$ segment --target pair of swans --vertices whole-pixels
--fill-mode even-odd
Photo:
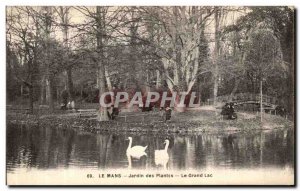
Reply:
[[[126,153],[129,160],[131,156],[133,158],[139,159],[143,156],[147,156],[147,153],[144,151],[146,150],[148,146],[143,146],[137,145],[132,147],[132,137],[128,137],[129,143]],[[155,150],[155,164],[158,165],[162,165],[165,169],[169,158],[169,156],[167,151],[169,146],[169,141],[167,138],[164,142],[165,146],[165,148],[161,150]],[[131,160],[130,161],[131,163]]]

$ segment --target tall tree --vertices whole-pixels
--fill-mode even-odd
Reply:
[[[41,11],[42,31],[43,44],[42,45],[45,51],[45,59],[46,57],[44,64],[45,71],[44,72],[44,81],[46,96],[46,101],[49,106],[51,113],[54,109],[53,90],[54,77],[52,73],[51,72],[51,66],[52,62],[51,57],[51,50],[53,50],[50,43],[51,43],[51,39],[50,37],[51,31],[53,24],[53,7],[49,7],[45,6],[47,7],[43,7]]]
[[[119,18],[120,13],[123,8],[117,8],[105,6],[98,6],[96,7],[76,7],[76,10],[83,14],[86,18],[87,17],[89,22],[80,27],[80,31],[83,31],[85,34],[94,36],[96,40],[96,46],[93,58],[97,65],[97,81],[99,92],[99,99],[101,95],[109,89],[108,85],[110,80],[109,77],[108,64],[108,49],[110,42],[111,44],[111,39],[114,39],[113,35],[116,29],[123,20]],[[99,116],[99,121],[105,121],[109,120],[107,112],[107,108],[100,105]]]
[[[295,16],[294,8],[290,7],[249,7],[247,12],[238,19],[234,25],[230,26],[232,31],[236,31],[240,34],[242,34],[246,31],[256,30],[258,28],[270,29],[279,41],[283,60],[286,64],[286,70],[283,71],[286,72],[287,78],[274,77],[273,82],[275,79],[277,86],[281,83],[281,89],[276,96],[285,100],[283,104],[289,110],[291,114],[294,114],[294,87],[294,63],[295,65],[294,56],[295,51],[294,40],[294,28],[295,24],[294,20]]]
[[[14,37],[14,41],[8,41],[7,48],[7,60],[9,63],[11,68],[13,68],[15,74],[15,78],[25,85],[29,90],[29,112],[33,114],[34,90],[34,85],[36,80],[37,66],[37,62],[38,38],[39,32],[37,23],[31,18],[32,10],[26,7],[20,7],[12,8],[12,7],[6,10],[10,12],[7,14],[10,19],[12,19],[11,22],[7,22],[9,33]],[[19,70],[21,68],[25,68],[26,75],[21,74]],[[21,59],[17,60],[15,56],[17,54],[19,54]],[[14,47],[16,52],[14,54],[13,47]]]
[[[99,92],[99,96],[106,92],[105,70],[105,65],[104,60],[105,62],[104,53],[104,44],[105,38],[104,40],[105,32],[105,23],[107,7],[103,7],[97,6],[96,9],[96,28],[97,32],[96,33],[97,45],[98,59],[99,57],[98,64],[98,68]],[[109,120],[106,107],[100,106],[99,121],[107,121]]]
[[[199,51],[198,47],[200,42],[200,38],[203,27],[208,20],[210,16],[214,13],[214,9],[210,7],[161,7],[149,8],[142,8],[142,12],[145,18],[146,22],[153,22],[153,24],[162,28],[160,35],[160,41],[149,42],[150,45],[156,47],[156,54],[161,58],[166,79],[167,85],[172,92],[174,88],[181,91],[190,92],[199,74],[199,64],[198,60],[199,56]]]
[[[63,36],[63,41],[64,45],[68,50],[69,48],[69,28],[71,24],[70,23],[70,13],[71,7],[65,7],[61,6],[55,9],[59,17],[60,21],[60,25],[62,30]],[[64,64],[65,72],[65,89],[67,90],[68,94],[69,100],[73,100],[74,98],[73,82],[72,77],[72,68],[73,64],[69,61],[72,60],[69,58],[71,55],[67,55],[65,56],[69,57],[64,60],[67,62]]]
[[[214,30],[215,28],[214,35],[214,42],[213,59],[212,57],[213,63],[213,95],[214,105],[216,104],[217,100],[218,93],[219,79],[219,72],[218,61],[220,46],[220,23],[221,11],[220,7],[216,7],[216,9],[214,13],[214,21],[215,25]]]

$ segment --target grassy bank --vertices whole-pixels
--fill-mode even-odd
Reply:
[[[87,131],[115,131],[138,132],[151,132],[174,133],[213,132],[236,131],[246,131],[268,129],[276,129],[293,128],[294,126],[293,122],[279,116],[264,114],[262,124],[260,121],[260,117],[254,113],[246,113],[238,112],[238,120],[223,120],[219,111],[207,108],[201,108],[203,109],[192,110],[179,113],[174,112],[170,121],[166,122],[159,120],[153,120],[142,122],[143,120],[136,116],[134,122],[129,120],[130,121],[125,122],[119,119],[117,120],[105,122],[99,122],[95,119],[81,118],[71,113],[61,113],[49,115],[28,115],[20,113],[7,113],[7,124],[24,124],[38,126],[45,126],[69,128],[76,128]]]

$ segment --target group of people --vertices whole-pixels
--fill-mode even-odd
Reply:
[[[119,113],[119,108],[117,108],[112,105],[110,110],[111,111],[107,110],[107,114],[109,118],[109,119],[114,120]]]
[[[61,109],[64,110],[68,109],[68,110],[72,109],[73,111],[75,108],[75,101],[73,100],[71,101],[62,103],[61,105]]]
[[[69,100],[68,95],[66,92],[63,92],[62,97],[62,102],[60,106],[61,109],[64,110],[75,110],[75,101],[73,100]],[[171,119],[172,109],[169,107],[161,107],[160,110],[160,116],[164,119],[162,120],[167,121]],[[110,120],[115,120],[117,116],[118,116],[120,111],[118,107],[114,107],[114,105],[113,105],[107,110],[107,114]],[[145,112],[152,111],[154,106],[152,105],[148,106],[150,107],[145,107],[141,108],[142,112]]]
[[[60,106],[61,109],[64,110],[68,109],[69,110],[75,110],[75,101],[71,98],[70,97],[67,91],[66,90],[62,92],[61,97],[62,98],[62,102]]]
[[[163,121],[167,121],[171,119],[172,109],[169,107],[160,107],[160,116],[165,120]],[[153,111],[154,106],[153,105],[149,105],[149,107],[145,107],[141,108],[142,112],[146,112]]]
[[[232,120],[237,119],[237,115],[234,109],[234,103],[230,102],[232,103],[226,103],[222,108],[221,115],[227,119],[228,119]],[[286,111],[284,107],[282,106],[277,106],[275,109],[276,114],[282,116],[282,117],[286,117]]]
[[[234,103],[226,103],[222,108],[221,115],[224,115],[222,116],[227,118],[225,119],[229,119],[232,120],[237,119],[237,115],[234,109]]]

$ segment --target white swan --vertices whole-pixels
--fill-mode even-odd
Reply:
[[[143,147],[144,146],[138,146],[140,145],[134,146],[132,148],[132,137],[128,137],[129,143],[126,153],[128,155],[134,158],[140,159],[141,157],[145,155],[146,156],[148,155],[145,152],[145,151],[147,148],[147,146]]]
[[[166,169],[168,161],[169,161],[169,155],[167,151],[169,146],[169,140],[166,139],[164,142],[165,146],[166,147],[162,150],[155,150],[155,163],[158,167],[158,165],[162,165],[164,168],[165,169]]]

